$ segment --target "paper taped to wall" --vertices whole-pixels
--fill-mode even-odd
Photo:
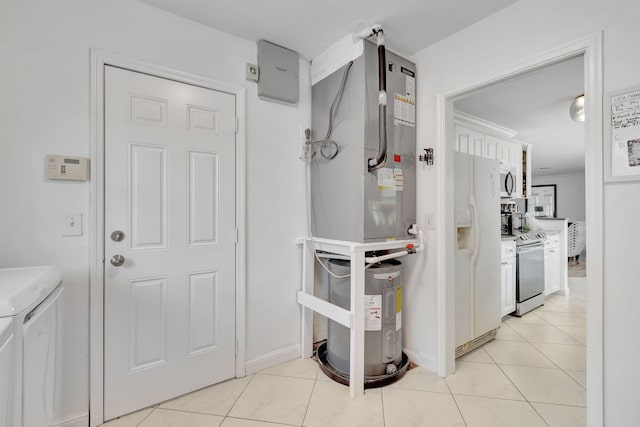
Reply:
[[[634,91],[611,97],[611,171],[613,176],[624,176],[640,174],[640,90]]]

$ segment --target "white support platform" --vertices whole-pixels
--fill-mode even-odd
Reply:
[[[368,243],[360,243],[317,238],[302,238],[297,242],[303,245],[302,289],[298,291],[297,302],[304,307],[302,311],[302,358],[311,358],[313,351],[313,311],[350,328],[350,394],[352,398],[364,395],[364,319],[365,268],[365,253],[371,251],[404,249],[409,245],[419,246],[419,240],[405,240]],[[314,296],[314,282],[315,250],[323,251],[350,257],[351,265],[351,302],[349,311]]]

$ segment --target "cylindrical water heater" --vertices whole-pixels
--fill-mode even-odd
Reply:
[[[371,377],[392,374],[400,367],[402,360],[402,296],[401,263],[395,259],[376,263],[365,271],[365,360],[364,373],[366,377]],[[327,345],[327,361],[331,367],[344,376],[349,377],[350,333],[348,328],[330,319],[329,323]],[[329,275],[329,302],[346,309],[350,310],[350,278],[338,278]],[[331,271],[338,276],[348,275],[350,271],[350,261],[331,259],[328,264]]]

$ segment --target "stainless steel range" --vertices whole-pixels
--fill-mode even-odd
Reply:
[[[545,286],[544,279],[544,242],[547,238],[546,234],[541,231],[536,231],[532,232],[519,234],[515,239],[516,243],[516,308],[515,315],[520,316],[544,304],[545,300],[544,291]]]

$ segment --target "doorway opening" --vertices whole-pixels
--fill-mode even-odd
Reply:
[[[541,400],[534,390],[544,382],[553,381],[562,392],[547,399],[557,405],[586,406],[586,278],[569,276],[569,270],[575,275],[580,264],[568,263],[569,250],[574,251],[575,230],[585,230],[584,122],[573,121],[568,112],[573,100],[584,93],[584,57],[579,55],[508,79],[454,98],[454,171],[456,238],[456,371],[464,375],[477,375],[493,369],[492,382],[504,384],[504,390],[493,390],[494,384],[478,384],[485,396],[500,398],[508,390],[509,396],[535,401]],[[473,253],[468,257],[459,244],[466,228],[464,222],[466,192],[470,194],[472,223]],[[532,403],[532,409],[544,412],[546,407]]]
[[[506,349],[492,348],[495,358],[486,350],[456,364],[456,324],[457,320],[455,286],[457,269],[454,263],[457,240],[454,186],[456,173],[454,165],[455,152],[459,150],[455,129],[457,117],[454,110],[464,108],[464,99],[490,91],[492,87],[523,79],[529,74],[543,73],[545,68],[565,65],[576,62],[584,83],[584,92],[587,104],[584,128],[584,151],[584,159],[578,161],[584,168],[584,205],[587,246],[589,250],[589,262],[584,270],[585,278],[569,278],[566,252],[560,266],[566,267],[569,292],[551,292],[544,311],[532,312],[527,320],[545,326],[546,332],[535,332],[525,319],[512,320],[504,330],[516,332],[510,336],[534,347],[538,364],[549,363],[575,392],[580,403],[572,402],[576,406],[587,406],[586,417],[589,423],[601,424],[603,401],[603,328],[602,321],[603,261],[603,228],[602,116],[601,35],[595,35],[543,54],[498,75],[489,77],[474,84],[439,95],[440,126],[439,131],[440,147],[445,156],[441,200],[443,204],[444,228],[440,248],[448,255],[441,263],[445,278],[440,285],[440,319],[441,323],[439,373],[444,376],[450,375],[466,363],[473,363],[472,358],[485,356],[505,377],[511,386],[518,381],[513,379],[523,372],[503,358]],[[572,369],[562,361],[557,348],[560,342],[539,342],[544,334],[562,337],[570,345],[585,348],[587,357],[580,356],[579,366],[583,371]],[[511,91],[510,96],[518,102],[536,103],[537,98],[529,99]],[[508,131],[508,122],[494,120],[494,130]],[[466,113],[467,124],[477,124],[490,119],[476,121],[472,113]],[[529,185],[546,178],[541,174],[531,174]],[[483,146],[470,144],[466,148],[482,154]],[[533,371],[543,368],[526,366],[527,375],[536,377]],[[544,169],[545,165],[535,166],[535,149],[528,165]],[[507,343],[493,346],[529,347],[525,345]],[[579,300],[581,284],[583,298],[588,293],[587,302]],[[570,317],[575,321],[571,326],[558,324],[567,322]],[[536,211],[534,203],[530,208],[523,206],[518,209]],[[564,114],[569,119],[570,98]],[[555,141],[556,155],[561,142]],[[585,313],[575,313],[579,310],[588,311],[588,320]],[[577,195],[581,191],[574,188],[572,194]],[[571,287],[578,291],[571,296]],[[521,323],[517,329],[511,323]],[[535,400],[527,395],[524,400]],[[578,170],[574,174],[579,176],[582,171]]]

